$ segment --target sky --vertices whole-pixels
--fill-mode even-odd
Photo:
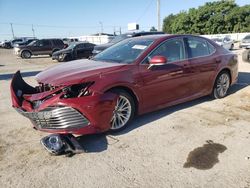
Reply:
[[[157,0],[0,0],[0,40],[11,39],[12,35],[10,23],[13,23],[13,29],[16,37],[27,36],[33,36],[32,25],[34,30],[35,36],[39,38],[54,37],[61,37],[78,36],[92,34],[100,32],[102,27],[104,33],[112,33],[118,31],[121,26],[122,33],[127,32],[127,24],[135,22],[140,25],[140,30],[148,30],[153,26],[157,28]],[[161,25],[163,18],[172,13],[177,13],[183,10],[187,10],[190,8],[197,8],[197,7],[205,4],[209,0],[161,0]],[[241,6],[249,4],[249,0],[235,0],[236,3]]]

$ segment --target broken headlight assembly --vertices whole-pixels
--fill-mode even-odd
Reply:
[[[95,83],[93,82],[87,82],[85,83],[72,85],[64,88],[62,90],[63,94],[64,93],[61,98],[75,98],[84,96],[88,96],[92,94],[91,93],[89,90],[89,87]]]

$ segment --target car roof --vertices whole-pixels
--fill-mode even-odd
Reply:
[[[180,37],[196,37],[201,38],[206,40],[210,40],[209,39],[198,35],[184,34],[158,34],[156,35],[147,35],[143,36],[133,37],[133,39],[139,39],[137,40],[144,39],[160,40],[164,40],[169,38]]]

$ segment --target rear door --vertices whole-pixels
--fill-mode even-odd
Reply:
[[[206,95],[210,91],[213,78],[215,72],[218,64],[220,61],[219,57],[214,56],[216,50],[215,47],[206,40],[202,38],[191,36],[185,38],[185,42],[187,47],[190,66],[191,73],[189,78],[190,78],[192,93],[199,96],[202,95]]]
[[[79,44],[74,48],[76,48],[77,54],[77,58],[81,58],[85,57],[85,48],[84,44]]]
[[[88,58],[88,57],[92,55],[92,52],[94,48],[94,45],[90,43],[85,43],[84,46],[85,46],[84,57]]]

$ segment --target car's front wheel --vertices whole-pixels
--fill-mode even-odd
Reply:
[[[110,130],[113,132],[119,131],[123,129],[130,123],[134,116],[135,112],[135,103],[131,95],[125,91],[121,90],[114,90],[111,92],[118,94],[118,99],[117,99],[115,108],[113,111],[113,115],[110,122]]]
[[[227,94],[227,92],[230,86],[230,76],[228,72],[226,71],[221,72],[217,77],[214,85],[212,96],[217,99],[225,97]]]

